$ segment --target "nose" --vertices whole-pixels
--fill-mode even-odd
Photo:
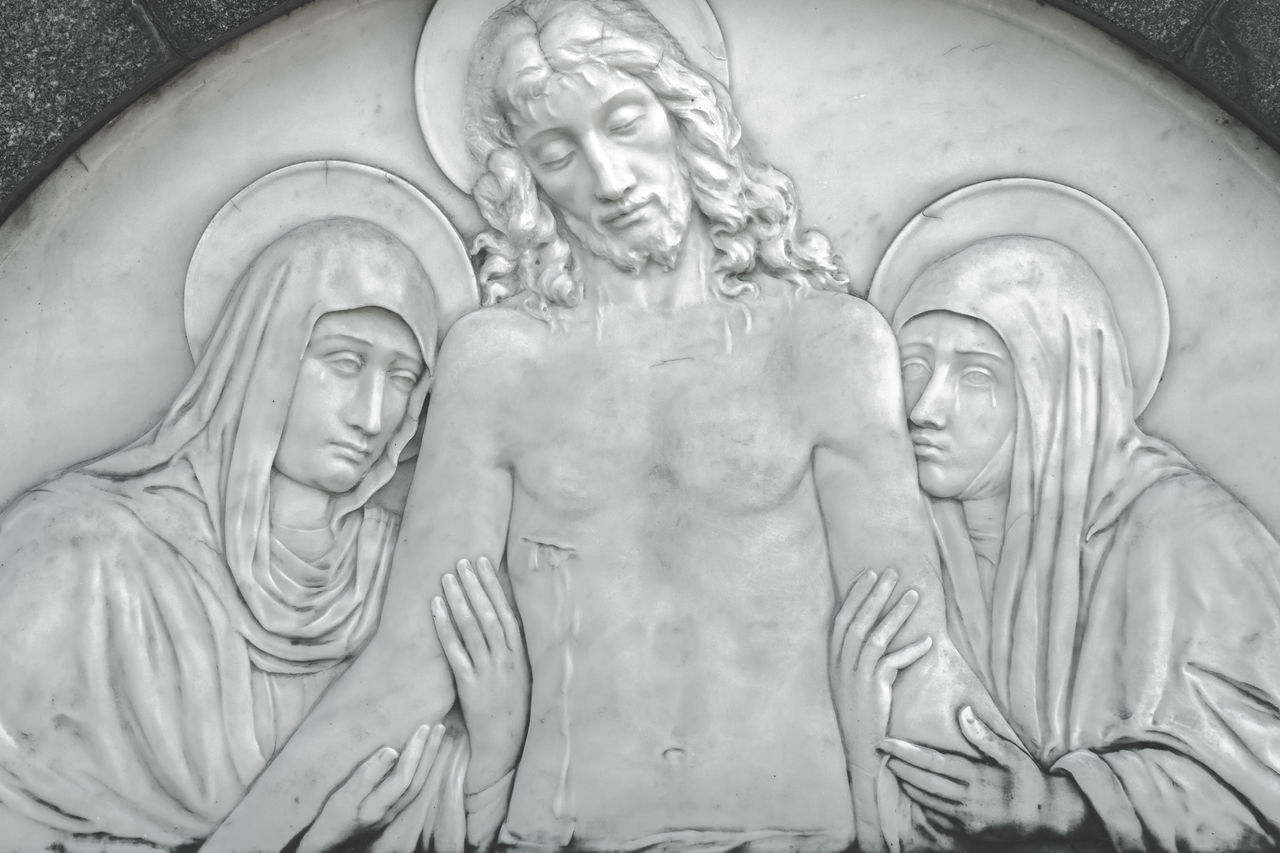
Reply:
[[[910,423],[914,426],[931,429],[941,429],[945,427],[951,410],[954,404],[954,395],[951,382],[946,371],[936,371],[930,377],[916,400],[911,405],[908,416]]]
[[[624,150],[606,140],[596,139],[586,146],[586,156],[596,178],[596,195],[600,200],[615,201],[624,197],[635,186],[635,177]]]
[[[375,436],[381,431],[383,423],[383,405],[386,387],[386,378],[380,371],[366,370],[353,388],[344,408],[343,415],[347,424],[357,429],[366,436]]]

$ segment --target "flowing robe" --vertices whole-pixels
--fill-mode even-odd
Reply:
[[[0,517],[0,785],[0,816],[18,831],[55,838],[68,847],[177,847],[206,838],[226,816],[328,685],[368,643],[380,617],[399,518],[369,501],[394,473],[400,453],[414,433],[428,386],[426,374],[410,395],[408,414],[360,484],[333,499],[324,552],[302,560],[273,535],[270,518],[272,468],[303,354],[317,320],[326,313],[373,307],[393,312],[410,327],[429,366],[433,359],[435,322],[430,282],[409,250],[369,223],[338,219],[304,225],[269,246],[242,276],[191,379],[162,421],[134,444],[44,484],[17,499]],[[462,740],[450,734],[433,783],[451,791],[439,813],[442,846],[460,847]]]
[[[928,311],[947,311],[984,320],[1002,337],[1013,359],[1019,400],[1010,491],[998,564],[976,559],[960,501],[937,500],[932,508],[943,560],[951,633],[1032,755],[1047,771],[1071,774],[1101,821],[1112,849],[1161,851],[1272,850],[1280,846],[1280,544],[1244,506],[1167,444],[1142,432],[1135,424],[1127,357],[1108,297],[1093,272],[1073,251],[1045,240],[1012,236],[985,241],[931,268],[911,287],[895,314],[895,328]]]

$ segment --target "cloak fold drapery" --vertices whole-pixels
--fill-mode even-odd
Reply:
[[[361,484],[331,501],[331,547],[317,559],[302,560],[271,534],[271,471],[302,359],[316,322],[326,313],[373,307],[395,313],[412,331],[428,365],[433,362],[436,324],[431,285],[413,253],[381,229],[358,220],[336,219],[303,225],[273,243],[251,265],[233,291],[194,375],[160,423],[133,444],[21,495],[0,517],[0,674],[0,800],[11,812],[96,847],[109,838],[171,848],[206,837],[234,806],[327,686],[364,647],[378,624],[399,518],[368,501],[390,478],[424,408],[428,373],[410,395],[407,415]],[[461,808],[461,773],[435,774],[440,794],[457,800],[437,810],[456,814]],[[464,745],[450,734],[440,762],[454,767]]]
[[[1132,387],[1124,346],[1105,290],[1082,258],[1059,244],[1026,236],[986,239],[930,268],[911,286],[894,315],[895,330],[926,311],[947,311],[985,321],[1002,337],[1013,359],[1019,401],[1009,499],[1000,558],[993,571],[976,560],[960,502],[935,500],[932,509],[943,560],[951,635],[1041,767],[1072,775],[1103,822],[1113,847],[1119,850],[1271,850],[1280,846],[1280,545],[1247,509],[1170,446],[1143,433],[1134,423]]]

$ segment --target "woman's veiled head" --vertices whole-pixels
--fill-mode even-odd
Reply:
[[[1009,235],[980,241],[930,266],[911,285],[894,315],[893,324],[902,344],[908,400],[913,401],[912,374],[919,372],[920,353],[950,346],[955,366],[971,370],[984,356],[972,355],[964,365],[960,350],[986,351],[986,373],[992,377],[986,406],[967,401],[962,391],[933,398],[916,396],[911,413],[913,432],[928,442],[942,410],[947,417],[946,441],[967,443],[954,448],[951,465],[921,457],[921,484],[935,497],[966,497],[965,491],[991,487],[990,480],[1008,479],[1014,466],[996,455],[1019,453],[1045,476],[1067,441],[1085,451],[1078,474],[1089,477],[1097,438],[1132,434],[1132,386],[1124,345],[1105,289],[1088,263],[1073,250],[1051,240]],[[1011,406],[1005,407],[1000,373],[991,369],[1007,359],[1011,369],[1007,376]],[[1005,440],[1011,428],[1017,440]]]
[[[331,219],[304,224],[276,240],[259,255],[242,276],[197,368],[197,376],[207,367],[221,372],[243,402],[236,425],[235,448],[225,474],[245,479],[243,489],[260,492],[272,469],[331,493],[348,495],[338,510],[359,507],[393,475],[400,454],[416,428],[435,351],[436,319],[432,287],[416,256],[396,238],[372,223],[350,219]],[[377,417],[358,410],[363,405],[377,403]]]

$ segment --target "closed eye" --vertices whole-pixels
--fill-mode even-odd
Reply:
[[[324,360],[326,365],[336,372],[342,375],[353,376],[359,374],[365,364],[364,359],[355,353],[345,352],[329,354]]]
[[[573,158],[573,152],[571,151],[561,156],[550,160],[540,161],[539,165],[544,169],[553,171],[557,171],[567,167]]]
[[[390,375],[390,380],[397,387],[405,391],[410,391],[415,387],[420,378],[418,374],[408,371],[393,371]]]
[[[608,129],[611,134],[624,135],[633,132],[638,129],[644,116],[636,116],[636,117],[610,125]]]

